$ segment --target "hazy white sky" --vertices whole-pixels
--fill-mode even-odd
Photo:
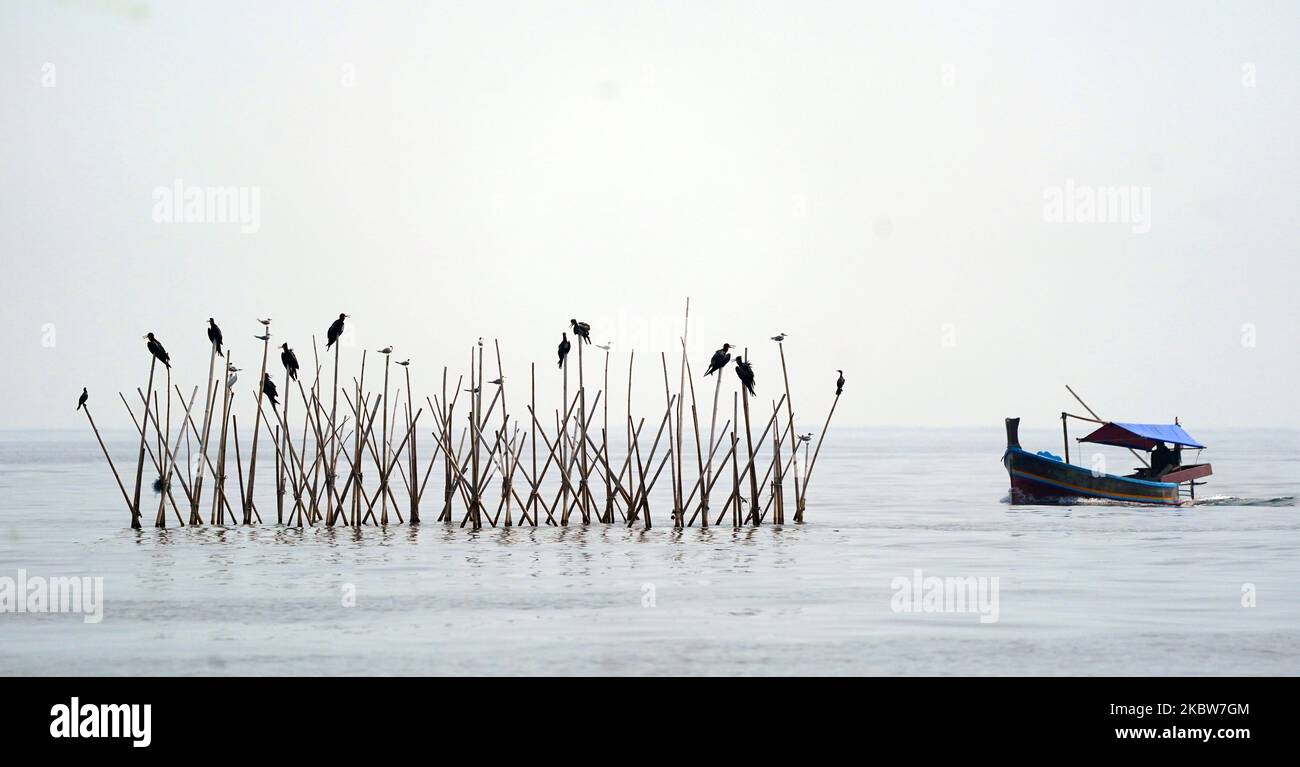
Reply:
[[[1297,194],[1300,190],[1299,15],[1294,2],[861,3],[688,2],[348,3],[68,0],[0,5],[0,252],[4,255],[0,331],[8,377],[0,427],[81,427],[74,401],[85,384],[105,425],[130,425],[114,394],[143,385],[149,362],[140,336],[152,329],[168,348],[185,391],[206,376],[205,318],[216,316],[239,363],[257,366],[256,316],[273,316],[275,341],[289,341],[308,365],[310,342],[342,310],[354,315],[357,349],[394,345],[429,394],[447,363],[462,369],[474,339],[500,337],[517,402],[535,360],[545,402],[556,389],[554,348],[571,315],[593,323],[597,340],[615,339],[612,383],[624,387],[628,348],[636,346],[640,416],[663,403],[660,350],[675,361],[682,303],[692,297],[691,355],[697,374],[721,341],[752,346],[761,402],[779,395],[779,362],[769,336],[785,330],[796,408],[820,424],[839,368],[850,378],[838,424],[989,425],[1011,414],[1041,426],[1072,405],[1062,384],[1073,383],[1105,417],[1205,425],[1300,425]],[[258,189],[259,230],[245,234],[236,223],[156,223],[154,188],[184,184]],[[1134,189],[1150,194],[1145,224],[1052,221],[1044,202],[1064,188]]]

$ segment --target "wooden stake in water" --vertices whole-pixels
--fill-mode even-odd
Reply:
[[[253,496],[255,480],[258,443],[261,424],[261,409],[260,405],[264,392],[264,382],[266,378],[266,367],[268,355],[270,334],[269,325],[266,325],[263,337],[264,349],[259,374],[256,380],[256,398],[258,405],[255,421],[250,456],[250,466],[248,474],[247,493],[244,497],[243,524],[248,525],[252,524],[252,517],[254,506]]]
[[[803,523],[807,489],[809,481],[832,417],[841,395],[837,392],[818,441],[804,478],[803,487],[797,507],[795,523]]]
[[[141,514],[140,499],[143,474],[145,450],[145,444],[147,432],[147,418],[142,417],[142,432],[138,458],[137,471],[132,504],[133,514],[132,529],[140,529],[139,518]],[[149,407],[149,399],[152,395],[152,386],[157,360],[151,353],[151,362],[148,383],[146,390],[146,400],[145,407],[147,412]]]
[[[217,355],[216,343],[210,340],[210,359],[207,384],[205,391],[205,406],[203,418],[203,430],[200,440],[200,451],[201,459],[197,468],[191,505],[190,525],[200,524],[199,509],[202,489],[204,465],[207,461],[208,443],[208,438],[212,406],[215,401],[213,390],[214,366]]]
[[[90,424],[106,460],[121,491],[128,510],[132,512],[132,527],[138,529],[140,526],[130,496],[125,489],[119,474],[104,443],[90,412],[88,404],[83,404],[82,407]]]

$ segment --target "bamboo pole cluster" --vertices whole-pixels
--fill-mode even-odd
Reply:
[[[777,340],[784,392],[766,405],[757,401],[726,366],[716,372],[706,432],[687,347],[691,303],[687,300],[675,390],[667,353],[659,353],[664,409],[639,418],[632,413],[637,354],[629,352],[623,444],[611,440],[609,372],[611,352],[606,346],[597,388],[588,390],[583,340],[575,336],[576,352],[562,359],[561,407],[548,409],[537,403],[537,366],[531,363],[524,418],[507,411],[507,378],[498,341],[491,342],[496,374],[485,370],[485,344],[481,339],[470,349],[469,366],[449,389],[451,371],[442,367],[440,391],[423,397],[424,405],[416,408],[410,361],[403,361],[394,391],[391,349],[381,350],[382,374],[367,382],[368,350],[361,353],[359,375],[339,386],[342,343],[332,343],[331,370],[325,370],[313,336],[311,376],[285,374],[278,408],[267,397],[270,326],[266,320],[258,378],[244,383],[228,351],[218,377],[216,342],[212,344],[201,412],[196,411],[197,384],[186,398],[166,366],[162,391],[155,391],[157,360],[151,357],[147,387],[136,390],[139,418],[128,397],[118,394],[140,438],[133,493],[128,491],[86,403],[83,409],[131,515],[131,527],[140,529],[146,457],[159,497],[153,525],[167,527],[169,513],[178,525],[254,525],[264,520],[255,495],[259,446],[273,451],[276,524],[303,526],[419,525],[422,507],[433,502],[439,522],[470,528],[613,523],[648,529],[653,527],[652,492],[661,488],[654,505],[673,527],[785,524],[788,505],[793,504],[793,523],[803,523],[810,479],[841,394],[837,390],[809,459],[810,435],[798,435],[783,342]],[[236,399],[251,399],[253,415],[247,463],[243,460]],[[732,414],[717,428],[724,386],[731,390]],[[426,501],[433,475],[440,475],[441,499]],[[576,361],[576,391],[569,389],[571,361]],[[210,502],[204,503],[205,473],[211,477]],[[180,417],[173,422],[173,398]]]

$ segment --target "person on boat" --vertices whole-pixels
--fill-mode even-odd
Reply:
[[[1152,478],[1157,479],[1176,464],[1174,453],[1161,442],[1155,448],[1151,453],[1150,474]]]

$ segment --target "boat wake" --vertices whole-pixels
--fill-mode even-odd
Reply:
[[[1297,505],[1295,496],[1281,496],[1269,498],[1255,498],[1223,495],[1192,499],[1187,499],[1176,505],[1166,506],[1162,508],[1179,508],[1224,506],[1243,507],[1293,507]],[[1092,506],[1152,509],[1162,507],[1158,505],[1131,503],[1107,499],[1078,497],[1074,498],[1052,498],[1034,499],[1032,503],[1013,503],[1009,494],[1001,497],[1000,502],[1004,504],[1022,506]]]
[[[1222,496],[1210,496],[1190,501],[1183,505],[1202,506],[1237,506],[1260,507],[1292,507],[1296,505],[1296,496],[1282,496],[1270,498],[1254,498],[1220,495]]]

